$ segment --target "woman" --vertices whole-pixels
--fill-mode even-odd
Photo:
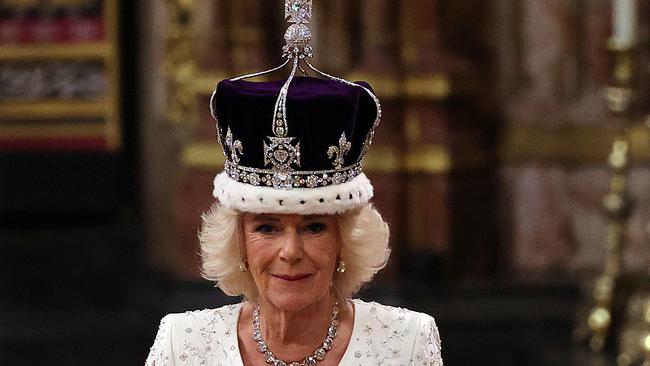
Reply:
[[[243,293],[246,300],[242,304],[215,309],[165,316],[148,361],[150,365],[188,364],[265,365],[266,354],[260,352],[254,326],[256,309],[261,333],[260,338],[279,360],[302,361],[308,356],[323,355],[319,365],[441,365],[439,336],[433,318],[420,313],[349,299],[362,282],[369,280],[385,263],[389,250],[385,245],[388,238],[388,228],[371,204],[338,215],[244,214],[216,205],[204,218],[205,222],[202,237],[205,276],[216,281],[226,293],[233,295]],[[330,343],[332,349],[321,349],[332,320],[332,310],[338,301],[338,325]],[[239,259],[238,240],[242,235],[244,259]]]
[[[219,139],[226,157],[224,171],[214,179],[215,204],[204,217],[200,236],[203,274],[228,295],[243,297],[242,303],[214,309],[167,315],[163,317],[146,365],[272,365],[276,366],[333,365],[442,365],[439,335],[433,318],[427,314],[351,299],[357,291],[385,266],[390,252],[388,227],[370,202],[373,192],[372,185],[362,171],[362,161],[370,145],[381,116],[380,104],[369,85],[337,79],[324,80],[307,77],[294,78],[299,61],[311,55],[302,38],[297,43],[288,39],[287,58],[294,61],[290,77],[285,82],[249,82],[239,79],[224,80],[218,84],[211,101],[211,111],[216,120]]]
[[[296,164],[289,170],[278,169],[279,161],[265,163],[255,154],[264,154],[257,146],[264,145],[264,133],[244,133],[264,120],[264,111],[272,110],[282,84],[277,82],[254,83],[239,81],[222,81],[216,90],[213,107],[221,122],[218,127],[227,159],[225,171],[216,177],[214,193],[218,200],[204,218],[200,236],[204,276],[215,283],[228,295],[244,297],[242,303],[215,309],[168,315],[163,320],[147,361],[148,365],[202,364],[213,365],[386,365],[442,365],[439,335],[433,318],[425,314],[351,299],[355,292],[386,264],[390,251],[388,247],[389,228],[370,202],[373,187],[362,172],[349,172],[362,158],[364,139],[373,128],[377,112],[370,113],[375,102],[365,89],[332,81],[307,78],[295,79],[286,98],[289,121],[299,121],[312,128],[297,128],[294,138],[313,149],[302,149],[301,164],[310,171],[300,170]],[[339,162],[332,163],[334,149],[324,148],[342,129],[347,136],[357,136],[349,144],[334,139],[334,147],[347,151]],[[321,183],[310,188],[306,181],[314,175],[314,168],[319,168]],[[343,182],[324,178],[349,169]],[[313,131],[326,123],[336,132]],[[285,186],[280,178],[292,179],[294,187]]]

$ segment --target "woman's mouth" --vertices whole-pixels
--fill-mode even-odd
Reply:
[[[309,273],[305,273],[307,274],[287,275],[272,275],[272,276],[283,280],[290,281],[296,281],[304,279],[312,275]]]

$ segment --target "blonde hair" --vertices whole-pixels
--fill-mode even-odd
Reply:
[[[390,254],[388,226],[374,206],[369,204],[361,207],[349,210],[337,216],[339,225],[342,248],[341,254],[346,266],[345,273],[334,272],[333,287],[336,296],[342,299],[349,298],[359,290],[362,285],[372,280],[375,274],[386,266]],[[202,263],[202,274],[205,279],[212,281],[226,294],[232,296],[242,296],[251,301],[257,301],[258,292],[254,282],[248,272],[241,272],[239,266],[243,259],[241,231],[241,213],[215,203],[208,212],[202,215],[203,222],[199,235]]]

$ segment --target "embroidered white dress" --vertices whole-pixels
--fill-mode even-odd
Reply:
[[[354,324],[349,344],[339,365],[349,366],[400,366],[415,365],[442,366],[440,339],[437,327],[433,318],[429,315],[404,309],[356,300],[352,300],[355,308]],[[241,304],[235,304],[219,308],[167,315],[161,321],[159,329],[145,364],[147,366],[194,365],[235,366],[243,366],[238,344],[237,325]]]

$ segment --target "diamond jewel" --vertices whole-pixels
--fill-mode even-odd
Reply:
[[[299,151],[301,143],[297,142],[293,146],[292,141],[296,139],[291,137],[287,138],[271,137],[267,137],[270,143],[264,142],[264,165],[273,164],[273,170],[280,171],[285,171],[289,170],[291,165],[300,166],[300,156]]]
[[[336,326],[330,326],[328,330],[328,335],[333,338],[336,336],[336,332],[337,330]]]
[[[260,352],[265,352],[267,351],[267,347],[266,343],[261,343],[263,342],[258,341],[258,345],[257,347]]]
[[[256,173],[250,173],[248,177],[250,184],[257,185],[259,185],[260,181],[260,178],[258,174]]]
[[[272,178],[273,187],[276,189],[291,189],[293,184],[292,183],[291,175],[284,173],[275,173]]]
[[[327,351],[322,348],[319,348],[319,349],[315,351],[314,356],[317,360],[322,361],[325,357]]]
[[[273,152],[273,155],[276,160],[281,163],[285,163],[287,160],[289,156],[289,153],[285,150],[277,150]]]
[[[285,18],[289,18],[288,21],[295,23],[307,23],[311,20],[312,12],[312,0],[286,0],[285,3]]]
[[[259,351],[264,354],[265,362],[273,366],[315,366],[318,362],[323,360],[327,352],[331,348],[326,348],[322,347],[315,350],[313,354],[308,356],[301,361],[295,361],[289,362],[279,359],[268,347],[265,341],[261,339],[260,318],[260,310],[259,306],[256,306],[253,311],[253,318],[252,322],[253,330],[253,337],[257,342]],[[335,328],[339,325],[338,318],[339,311],[338,306],[338,302],[336,302],[332,311],[332,316],[330,326]],[[323,343],[328,343],[330,346],[333,341],[332,337],[328,336]],[[263,344],[263,348],[259,346]]]
[[[318,177],[315,175],[312,175],[308,176],[306,181],[307,187],[312,188],[316,187],[318,185],[319,181]]]
[[[336,172],[338,173],[335,173],[332,179],[332,182],[337,185],[343,183],[345,179],[343,175],[343,174]]]
[[[289,27],[285,33],[284,38],[288,45],[306,45],[311,40],[312,36],[310,29],[306,25],[302,24],[294,24]]]
[[[332,340],[329,336],[323,343],[322,348],[328,351],[331,350],[332,346]]]

